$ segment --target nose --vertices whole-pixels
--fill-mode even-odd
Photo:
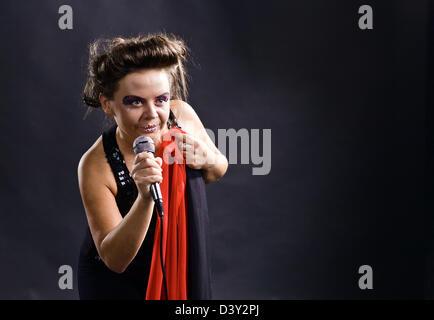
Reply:
[[[153,102],[147,102],[147,103],[143,105],[142,112],[142,118],[149,119],[153,119],[158,117],[158,113],[156,112],[156,108]]]

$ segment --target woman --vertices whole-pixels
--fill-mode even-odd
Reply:
[[[228,166],[227,159],[222,155],[208,136],[200,120],[190,105],[181,100],[181,91],[185,101],[187,94],[183,64],[186,59],[187,49],[182,40],[165,34],[157,34],[125,39],[98,40],[91,45],[87,81],[84,91],[83,100],[89,107],[102,109],[106,115],[113,117],[115,124],[103,133],[82,157],[78,167],[79,187],[89,226],[80,251],[78,278],[80,299],[211,299],[211,290],[207,227],[208,219],[204,183],[210,183],[222,177]],[[164,202],[163,239],[161,243],[161,220],[156,214],[149,187],[153,183],[160,183]],[[135,139],[142,135],[151,137],[155,145],[155,157],[145,152],[135,155],[132,147]],[[163,253],[168,298],[165,293],[160,257],[161,249]],[[177,159],[175,163],[167,161],[169,154]]]

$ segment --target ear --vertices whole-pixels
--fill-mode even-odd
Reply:
[[[103,110],[107,115],[114,115],[114,113],[111,108],[110,105],[110,100],[101,93],[100,92],[99,99],[100,103]]]

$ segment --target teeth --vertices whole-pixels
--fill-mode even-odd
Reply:
[[[157,125],[152,125],[154,126],[148,126],[143,128],[143,130],[147,131],[151,131],[155,130],[156,126]]]

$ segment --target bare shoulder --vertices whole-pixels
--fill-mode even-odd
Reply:
[[[95,142],[82,156],[79,162],[78,167],[78,176],[81,188],[83,183],[86,183],[92,181],[101,183],[107,186],[110,190],[115,195],[117,191],[115,179],[112,176],[110,167],[106,159],[106,158],[102,142],[102,136],[100,136]]]
[[[186,102],[182,100],[171,100],[170,106],[177,120],[181,127],[192,134],[198,133],[203,127],[203,125],[197,114],[191,105]]]
[[[99,137],[96,141],[82,156],[79,162],[78,169],[78,176],[80,193],[91,233],[99,255],[102,256],[101,249],[102,242],[105,237],[122,219],[115,199],[116,191],[112,188],[116,188],[116,182],[106,159],[102,143],[102,137]]]
[[[220,153],[220,152],[215,145],[214,141],[212,141],[205,128],[202,122],[197,114],[194,110],[193,107],[184,101],[180,100],[173,100],[173,105],[171,102],[171,107],[174,114],[183,130],[204,142],[205,142],[210,149],[216,153]]]
[[[182,116],[183,111],[190,111],[188,110],[193,108],[186,102],[182,100],[177,99],[175,100],[170,100],[170,106],[172,110],[175,114],[175,116]]]

